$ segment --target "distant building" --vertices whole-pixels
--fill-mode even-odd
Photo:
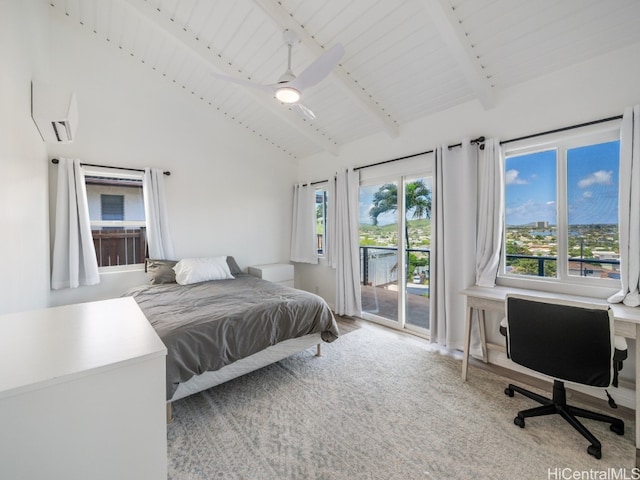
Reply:
[[[605,260],[614,260],[619,261],[620,259],[620,255],[618,252],[608,251],[603,251],[595,250],[597,251],[593,251],[593,257],[598,259]]]
[[[548,228],[549,226],[549,222],[547,221],[538,221],[540,222],[535,222],[534,227],[535,228]]]

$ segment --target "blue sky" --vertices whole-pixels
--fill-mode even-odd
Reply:
[[[567,169],[567,188],[569,219],[569,224],[609,224],[618,222],[618,171],[619,141],[583,147],[568,150]],[[542,221],[555,225],[557,201],[556,194],[556,178],[555,149],[520,156],[507,159],[505,171],[506,191],[506,225],[519,225]]]
[[[372,225],[373,223],[369,215],[369,211],[373,204],[372,199],[374,194],[384,183],[372,186],[360,186],[359,203],[359,224]],[[382,226],[396,223],[396,213],[386,213],[380,215],[378,218],[378,225]]]

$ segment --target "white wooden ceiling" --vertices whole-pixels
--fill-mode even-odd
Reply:
[[[70,22],[134,58],[157,73],[159,80],[169,81],[290,156],[299,159],[323,150],[337,153],[344,144],[380,131],[395,138],[404,124],[474,99],[485,108],[492,108],[497,91],[639,41],[640,0],[220,0],[43,0]],[[292,72],[300,73],[327,49],[340,42],[347,52],[329,77],[316,86],[303,92],[302,103],[314,111],[318,119],[312,121],[262,91],[223,81],[211,75],[211,71],[265,84],[274,84],[286,69],[287,49],[281,37],[284,29],[294,30],[302,41],[293,48]]]

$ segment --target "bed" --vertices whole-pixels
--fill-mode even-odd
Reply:
[[[186,284],[176,283],[173,270],[179,266],[174,262],[163,260],[149,260],[150,272],[160,264],[162,268],[151,274],[151,284],[131,288],[124,295],[134,298],[168,349],[166,369],[167,381],[166,399],[171,402],[214,386],[316,345],[324,342],[331,342],[338,338],[339,332],[334,316],[325,301],[319,296],[242,273],[232,257],[226,257],[229,276]]]

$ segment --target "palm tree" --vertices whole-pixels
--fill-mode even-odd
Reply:
[[[408,183],[406,186],[405,211],[411,212],[411,219],[430,218],[432,205],[431,192],[422,179]],[[398,193],[397,184],[389,183],[381,186],[374,194],[372,200],[373,204],[369,212],[370,217],[374,225],[378,225],[378,217],[384,213],[397,211],[398,201]],[[408,227],[405,222],[405,236],[407,248],[410,248],[410,243],[408,235]]]
[[[431,192],[422,179],[419,179],[406,184],[405,201],[405,210],[407,213],[411,212],[411,219],[430,218],[432,205]],[[381,186],[374,194],[372,200],[373,204],[369,212],[370,217],[374,225],[378,225],[378,217],[384,213],[391,212],[396,212],[398,207],[398,193],[397,184],[389,183]],[[409,251],[411,247],[407,222],[405,222],[406,257],[406,265],[410,266],[410,255]],[[397,268],[397,262],[392,269]]]

